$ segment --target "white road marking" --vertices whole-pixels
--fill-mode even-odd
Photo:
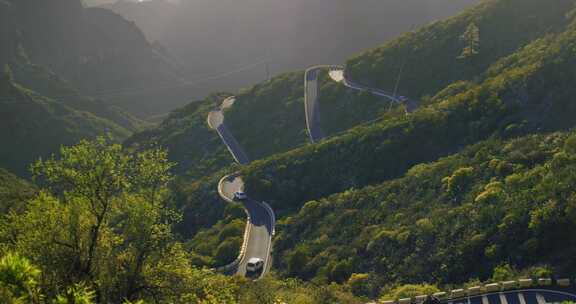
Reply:
[[[520,304],[526,304],[526,300],[523,294],[523,293],[520,292],[518,293],[517,294]]]
[[[543,295],[538,293],[536,295],[536,299],[538,304],[547,304],[547,303]]]

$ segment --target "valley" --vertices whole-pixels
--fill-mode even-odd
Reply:
[[[576,135],[575,131],[576,5],[575,0],[486,0],[449,18],[422,25],[346,59],[335,60],[337,53],[318,58],[312,52],[307,60],[333,63],[271,76],[242,89],[224,86],[202,98],[175,89],[189,100],[154,124],[142,119],[157,105],[147,99],[119,100],[93,92],[175,86],[183,89],[189,83],[172,58],[131,22],[104,8],[87,8],[74,0],[59,0],[56,8],[25,1],[0,0],[1,31],[0,118],[0,208],[0,303],[236,303],[539,304],[576,302],[573,229],[576,225]],[[174,95],[147,95],[171,103]],[[124,103],[142,109],[128,113]]]

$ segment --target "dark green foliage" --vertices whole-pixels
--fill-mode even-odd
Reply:
[[[0,165],[21,176],[27,176],[27,166],[38,157],[45,157],[57,152],[61,145],[68,145],[73,144],[84,138],[92,138],[107,133],[117,139],[123,139],[129,135],[129,131],[110,121],[96,116],[90,113],[76,110],[51,99],[43,97],[19,85],[10,83],[4,91],[0,92],[0,142],[4,143],[0,153]]]
[[[199,178],[220,170],[234,161],[216,132],[207,125],[207,117],[209,112],[217,108],[227,94],[214,94],[201,101],[193,102],[182,108],[173,111],[160,125],[155,128],[138,133],[125,141],[125,145],[137,147],[149,147],[158,145],[168,150],[170,159],[178,164],[174,172],[192,178]]]
[[[232,204],[225,210],[228,214],[217,228],[198,234],[190,243],[195,251],[214,246],[210,253],[215,261],[204,261],[193,252],[187,252],[172,234],[172,224],[179,219],[178,214],[170,209],[169,202],[170,163],[165,152],[161,150],[144,150],[136,153],[101,137],[93,141],[83,141],[77,146],[62,148],[60,156],[37,162],[33,165],[34,180],[42,185],[43,190],[26,198],[20,210],[0,219],[0,301],[8,303],[30,303],[34,304],[57,303],[142,303],[151,301],[161,303],[253,303],[251,291],[266,286],[266,293],[272,300],[281,297],[297,297],[311,300],[302,303],[333,303],[325,301],[315,301],[316,288],[269,278],[266,285],[253,283],[240,278],[225,277],[206,270],[197,269],[190,263],[223,264],[236,258],[242,239],[244,220],[238,218],[238,207]],[[332,299],[355,299],[336,286],[322,294]],[[13,176],[0,172],[0,183],[17,189],[18,183]],[[5,197],[1,191],[0,200]]]
[[[31,198],[35,194],[36,190],[34,186],[5,170],[0,168],[0,214],[6,214],[10,211],[20,211],[24,206],[24,202]]]
[[[88,112],[117,124],[133,133],[150,125],[115,107],[108,104],[102,100],[90,98],[82,95],[73,85],[60,77],[56,74],[41,66],[32,64],[27,62],[15,62],[11,65],[14,71],[14,81],[39,94],[52,99],[76,110]]]
[[[238,94],[236,104],[226,112],[226,121],[232,131],[251,159],[257,159],[288,150],[307,142],[307,134],[305,128],[304,106],[303,99],[304,89],[303,85],[304,77],[302,72],[285,74],[274,78],[269,82],[264,82]]]
[[[336,83],[327,76],[327,73],[321,73],[320,82],[320,96],[319,100],[320,114],[320,121],[322,130],[330,136],[346,131],[362,123],[371,122],[377,119],[383,120],[388,118],[402,116],[405,114],[404,107],[393,103],[389,100],[385,98],[376,96],[367,92],[360,92],[346,88],[344,85]]]
[[[99,221],[85,204],[99,198],[99,193],[81,191],[97,182],[83,180],[90,167],[69,178],[81,185],[63,193],[57,184],[25,205],[11,190],[24,189],[24,198],[34,193],[34,188],[0,171],[0,200],[3,209],[26,210],[23,216],[13,212],[0,230],[4,243],[0,251],[14,250],[28,255],[54,283],[46,289],[51,297],[61,290],[92,292],[76,284],[86,280],[99,296],[115,300],[124,295],[132,300],[149,297],[127,282],[155,282],[172,287],[163,296],[172,301],[191,302],[217,295],[216,303],[238,302],[253,303],[297,299],[302,303],[355,302],[336,286],[345,286],[357,296],[405,297],[475,280],[503,280],[522,275],[570,275],[575,267],[576,242],[570,233],[576,228],[576,135],[574,131],[576,112],[576,30],[572,0],[490,0],[459,16],[431,25],[351,60],[347,69],[355,80],[390,90],[400,63],[407,62],[400,92],[409,96],[427,95],[418,111],[406,116],[399,106],[388,110],[387,102],[363,93],[352,92],[321,75],[321,126],[333,137],[315,145],[308,145],[304,119],[302,73],[288,73],[239,93],[236,105],[226,112],[226,123],[253,159],[261,159],[241,169],[250,196],[272,203],[279,221],[274,246],[274,268],[282,276],[296,277],[323,285],[316,288],[296,280],[279,281],[272,278],[253,283],[200,273],[189,265],[219,267],[237,258],[246,218],[240,206],[221,201],[216,186],[223,175],[238,170],[215,132],[206,126],[206,115],[228,95],[217,94],[173,112],[158,128],[135,135],[124,145],[140,152],[158,146],[169,149],[169,159],[181,163],[173,171],[182,175],[167,188],[163,182],[161,205],[147,202],[144,195],[129,186],[141,182],[146,170],[121,176],[127,195],[114,195],[113,211]],[[8,126],[2,133],[14,150],[0,154],[2,162],[22,164],[45,150],[17,141],[24,138],[42,147],[98,135],[104,129],[122,138],[128,131],[86,112],[98,102],[75,99],[63,103],[39,96],[14,83],[5,72],[1,94],[27,101],[2,107],[0,120]],[[47,96],[66,89],[65,82],[30,80],[34,89]],[[45,78],[51,73],[35,72],[31,65],[15,66],[14,79]],[[168,207],[182,214],[182,221],[173,226],[176,236],[172,237],[170,221],[160,221]],[[115,145],[114,150],[102,149],[113,163],[134,153]],[[84,241],[72,251],[59,238],[72,243],[71,234]],[[84,247],[92,242],[101,247],[92,260]],[[88,238],[100,221],[105,228],[101,238]],[[138,265],[138,253],[152,270],[144,273]],[[51,137],[37,131],[46,129],[56,134]],[[46,176],[68,171],[45,171]],[[58,167],[53,160],[45,168]],[[63,205],[61,196],[72,198]],[[46,239],[43,230],[54,232]],[[85,155],[73,159],[92,160]],[[176,239],[188,240],[183,246]]]
[[[229,207],[229,204],[220,198],[217,188],[220,178],[233,171],[224,169],[213,174],[197,180],[192,181],[186,178],[177,178],[173,183],[171,187],[172,191],[172,203],[177,210],[183,214],[183,220],[175,226],[175,230],[186,239],[193,237],[198,231],[204,228],[209,228],[219,221],[228,217],[237,217],[239,213],[234,209]]]
[[[459,80],[472,80],[501,57],[506,56],[544,34],[561,30],[569,21],[567,14],[574,5],[574,0],[487,0],[475,7],[455,17],[434,23],[412,33],[408,33],[378,48],[367,51],[349,60],[347,66],[350,76],[358,82],[392,91],[395,86],[401,65],[406,62],[401,80],[400,93],[415,98],[434,93],[453,82]],[[462,54],[469,45],[462,37],[473,23],[479,28],[480,42],[476,55],[461,59]]]
[[[515,135],[538,130],[555,130],[568,128],[574,125],[573,118],[576,113],[575,101],[576,90],[571,81],[576,65],[576,55],[572,46],[576,41],[576,31],[570,26],[565,32],[537,40],[514,54],[495,63],[481,80],[444,91],[438,97],[432,98],[431,105],[422,108],[408,117],[398,116],[368,126],[358,127],[340,136],[313,146],[308,146],[254,163],[244,170],[249,190],[268,200],[279,210],[297,208],[306,201],[351,188],[356,188],[400,176],[414,165],[436,159],[441,156],[450,154],[467,145],[492,136],[510,136],[510,125],[524,125]]]
[[[6,62],[12,63],[16,62],[40,65],[49,68],[82,92],[89,95],[105,93],[107,99],[120,103],[128,100],[134,103],[130,107],[133,113],[146,113],[148,107],[157,107],[167,109],[165,105],[168,100],[174,102],[167,93],[162,99],[149,90],[134,97],[134,91],[180,84],[177,69],[147,41],[145,36],[133,23],[110,11],[98,8],[84,8],[81,0],[73,0],[59,1],[52,3],[24,0],[11,2],[11,8],[7,14],[11,21],[0,33],[0,40],[7,46],[4,52],[0,49],[0,67]],[[127,90],[133,94],[117,94]],[[18,54],[20,49],[24,54]],[[35,79],[31,79],[36,86]],[[2,53],[7,54],[5,59]]]
[[[472,278],[503,280],[519,275],[511,267],[522,269],[541,264],[550,264],[557,275],[569,275],[575,267],[573,257],[576,252],[576,244],[570,234],[576,227],[576,209],[573,186],[576,182],[576,154],[566,151],[574,132],[545,135],[534,135],[507,141],[489,140],[467,148],[461,152],[433,163],[420,165],[411,169],[404,177],[371,187],[349,191],[306,203],[300,211],[286,219],[281,226],[275,245],[276,266],[289,274],[338,282],[352,272],[374,272],[386,282],[424,282],[433,277],[435,283],[462,283]],[[307,270],[306,274],[292,272],[292,259],[294,255],[314,257],[298,268]],[[446,177],[462,176],[466,175],[466,187],[447,189],[445,181]],[[504,171],[500,169],[504,163],[511,169]],[[345,264],[350,257],[351,263]]]
[[[290,150],[308,143],[308,137],[305,120],[304,101],[304,73],[288,73],[274,78],[269,82],[262,83],[240,93],[234,106],[226,112],[226,122],[252,159],[259,159]],[[389,105],[387,101],[366,93],[360,93],[350,90],[328,78],[327,73],[322,73],[319,79],[320,97],[320,120],[325,133],[329,135],[344,131],[361,123],[375,119],[387,112]]]
[[[208,229],[199,232],[187,243],[187,247],[193,252],[199,256],[195,257],[201,261],[196,266],[218,267],[223,266],[234,261],[239,254],[243,239],[246,222],[245,216],[237,218],[229,215],[225,220],[220,221],[215,225]]]

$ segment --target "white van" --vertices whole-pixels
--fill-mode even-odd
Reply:
[[[262,259],[258,258],[250,258],[248,261],[246,268],[246,271],[249,272],[254,272],[258,271],[263,268],[264,262]]]
[[[242,201],[247,199],[248,198],[246,193],[242,191],[238,191],[234,193],[234,199],[237,200]]]

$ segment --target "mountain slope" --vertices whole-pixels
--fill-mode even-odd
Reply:
[[[366,51],[347,61],[347,71],[350,77],[363,84],[393,91],[397,81],[399,71],[402,70],[399,92],[404,95],[416,98],[434,94],[454,81],[463,80],[472,80],[497,60],[510,54],[531,41],[546,34],[560,31],[570,21],[567,15],[574,7],[574,0],[553,0],[549,1],[533,0],[487,0],[457,16],[431,24],[412,33],[406,34],[377,48]],[[463,38],[471,25],[478,28],[478,40],[473,42]],[[465,49],[472,44],[474,51],[465,55]]]
[[[17,177],[4,169],[0,168],[0,214],[6,214],[10,211],[17,211],[22,208],[25,201],[26,201],[34,195],[36,191],[35,186]]]
[[[487,2],[459,17],[432,25],[406,37],[435,33],[418,44],[429,52],[417,68],[426,72],[412,84],[416,96],[428,94],[419,109],[407,116],[396,108],[388,112],[388,103],[362,94],[354,94],[322,77],[321,114],[330,116],[323,123],[334,135],[315,145],[307,144],[303,118],[303,73],[286,74],[240,92],[233,108],[226,113],[227,124],[252,156],[261,159],[241,169],[250,196],[270,203],[276,212],[279,225],[274,254],[276,268],[281,276],[296,277],[320,283],[346,283],[353,273],[366,274],[375,286],[393,287],[405,283],[431,283],[451,286],[490,277],[501,267],[526,274],[548,273],[552,270],[559,275],[569,275],[575,267],[572,257],[576,247],[569,233],[574,225],[575,142],[576,110],[576,24],[573,11],[574,1],[531,1],[502,0]],[[195,233],[227,216],[222,205],[209,206],[216,196],[213,189],[222,171],[187,186],[178,201],[180,208],[187,211],[182,227],[190,226]],[[477,19],[481,33],[484,21],[510,25],[501,35],[482,39],[509,40],[502,49],[483,49],[477,62],[454,63],[465,71],[460,74],[445,72],[461,54],[462,46],[445,58],[442,41],[456,41]],[[361,56],[370,67],[386,61],[402,63],[402,52],[392,55]],[[357,105],[360,113],[372,114],[342,122],[340,108],[352,110]],[[202,252],[214,254],[213,229],[203,232],[211,242]],[[366,121],[368,116],[379,120],[344,131]],[[199,220],[199,208],[210,215]],[[354,58],[348,68],[351,74],[356,68]],[[380,290],[375,289],[366,296],[377,297]],[[188,120],[202,112],[190,111]],[[447,65],[435,65],[436,56]],[[225,220],[213,228],[231,223]]]
[[[486,77],[481,75],[497,59],[514,53],[517,49],[546,34],[560,31],[571,20],[567,15],[573,2],[560,0],[554,0],[553,10],[542,10],[542,1],[531,0],[525,5],[516,0],[488,1],[456,17],[427,26],[412,34],[407,34],[379,48],[350,60],[347,71],[355,81],[365,81],[364,76],[355,72],[361,70],[357,63],[361,61],[386,70],[385,75],[396,81],[398,66],[379,66],[383,60],[395,64],[402,63],[416,42],[427,47],[417,47],[424,53],[418,62],[407,61],[407,66],[400,87],[407,96],[418,96],[424,93],[419,89],[425,89],[425,95],[447,94],[443,87],[458,79],[468,79],[469,83]],[[227,124],[252,159],[260,159],[305,145],[308,141],[305,125],[303,98],[303,73],[296,72],[281,75],[241,91],[237,95],[236,106],[226,112]],[[397,108],[390,108],[390,102],[367,93],[360,93],[350,90],[322,75],[320,79],[320,114],[322,127],[330,136],[363,123],[377,119],[384,120],[393,117],[401,120],[404,113]],[[503,45],[502,49],[493,50],[487,43],[483,43],[482,60],[478,59],[479,63],[458,59],[459,54],[446,54],[445,47],[458,40],[473,19],[487,23],[505,22],[509,32],[498,34],[493,31],[483,30],[481,35],[483,40],[495,40],[494,45]],[[422,100],[423,104],[438,102],[441,98],[432,99],[428,97]],[[457,83],[448,87],[448,92],[462,89]],[[467,75],[448,72],[454,66],[454,71],[466,71]],[[417,76],[413,83],[408,85],[407,80]],[[462,43],[456,42],[458,51],[462,50]],[[520,6],[523,14],[515,12]],[[387,88],[385,84],[375,83],[375,87],[382,85]],[[373,75],[383,80],[381,74]],[[507,39],[508,35],[515,39]]]
[[[57,100],[65,105],[80,111],[88,112],[117,124],[133,133],[151,125],[139,119],[114,106],[108,104],[102,100],[84,96],[68,82],[63,79],[56,74],[41,66],[26,62],[12,61],[10,67],[13,73],[14,81],[36,92],[41,95]]]
[[[505,136],[524,134],[541,130],[557,130],[574,126],[574,97],[573,72],[576,62],[572,47],[576,40],[576,32],[573,24],[564,32],[537,40],[513,55],[498,62],[477,82],[460,82],[450,86],[432,99],[431,105],[423,108],[408,117],[399,117],[376,123],[370,126],[356,128],[343,135],[314,146],[307,146],[254,164],[244,171],[248,187],[260,196],[269,199],[279,209],[295,207],[305,201],[354,187],[360,187],[401,175],[414,165],[453,153],[465,146],[494,135]]]
[[[0,14],[2,26],[0,33],[0,66],[2,70],[0,96],[2,107],[1,133],[0,141],[5,148],[1,151],[0,165],[20,175],[27,176],[27,166],[37,158],[57,152],[61,145],[70,145],[83,138],[90,138],[108,133],[116,139],[121,140],[149,125],[103,100],[84,96],[81,88],[83,82],[94,89],[107,89],[111,85],[118,86],[133,85],[125,81],[133,78],[146,79],[148,85],[155,81],[153,77],[165,77],[154,72],[163,64],[153,60],[156,55],[137,28],[113,13],[94,9],[90,10],[84,9],[78,0],[59,0],[49,5],[28,1],[0,1]],[[105,19],[107,26],[113,26],[118,31],[100,30],[104,24],[98,24]],[[111,83],[102,88],[100,78]],[[119,73],[119,71],[130,71],[131,75]],[[121,52],[129,52],[134,56],[126,56]],[[132,69],[130,65],[139,65],[139,69]]]
[[[385,282],[410,283],[430,282],[430,277],[438,284],[464,283],[474,278],[485,280],[490,278],[494,268],[508,262],[513,268],[521,269],[548,264],[558,276],[569,275],[575,266],[573,260],[576,244],[569,235],[576,223],[574,194],[571,187],[576,181],[575,169],[576,161],[576,134],[571,132],[542,135],[533,135],[511,140],[491,140],[479,143],[454,155],[435,162],[414,167],[403,177],[374,186],[348,191],[306,203],[299,212],[281,221],[275,248],[277,265],[285,274],[331,281],[344,281],[352,273],[371,273]],[[344,274],[335,271],[342,264],[346,265]],[[292,264],[297,255],[301,264]]]
[[[39,24],[35,26],[43,26],[49,33],[37,34],[35,29],[29,29],[27,24],[33,22],[27,21],[38,7],[32,5],[26,6],[26,2],[19,2],[15,4],[8,2],[0,2],[0,12],[2,19],[2,29],[0,33],[0,66],[3,71],[5,65],[9,65],[14,77],[14,81],[42,95],[56,99],[75,109],[90,112],[96,115],[110,120],[132,131],[136,131],[145,125],[142,122],[100,100],[84,97],[71,82],[66,80],[64,75],[50,70],[47,66],[54,67],[55,63],[45,62],[36,53],[48,56],[48,60],[60,61],[52,52],[56,52],[61,56],[75,57],[74,48],[66,49],[63,43],[49,34],[57,28],[57,24],[44,24],[39,20],[34,20]],[[64,48],[57,51],[51,50],[53,45]],[[40,52],[35,48],[40,48],[43,42],[44,47]],[[65,14],[63,16],[72,17]]]
[[[151,41],[158,41],[179,59],[191,78],[221,73],[268,58],[270,71],[274,74],[303,69],[313,64],[341,64],[352,54],[381,43],[409,30],[411,26],[420,26],[437,19],[447,17],[480,1],[478,0],[359,0],[353,2],[346,0],[245,0],[241,2],[232,0],[189,0],[185,1],[154,0],[150,1],[118,1],[105,7],[111,9],[137,24]],[[210,92],[222,90],[231,91],[259,82],[266,77],[266,67],[262,64],[249,70],[205,83],[193,92],[196,100]]]
[[[4,147],[0,152],[0,166],[18,174],[24,176],[28,175],[27,167],[39,157],[45,157],[57,152],[61,145],[71,145],[83,138],[92,138],[99,135],[108,134],[117,139],[125,139],[131,132],[108,120],[96,116],[88,112],[79,111],[54,100],[37,94],[15,83],[5,74],[0,80],[0,141]]]
[[[33,63],[47,68],[67,81],[85,95],[103,96],[116,103],[140,101],[140,108],[133,105],[130,109],[141,114],[138,109],[143,110],[146,103],[158,103],[156,96],[150,97],[151,91],[134,96],[139,90],[170,86],[181,85],[177,67],[167,60],[159,49],[147,41],[144,35],[135,25],[109,10],[97,8],[84,8],[81,0],[56,0],[49,3],[30,0],[7,0],[8,5],[2,5],[2,9],[12,21],[8,28],[17,34],[11,34],[12,48],[12,55],[18,55],[18,48],[25,50],[27,59]],[[10,60],[0,58],[2,65]],[[122,91],[130,91],[128,95]]]
[[[209,112],[219,106],[221,102],[227,95],[223,94],[213,94],[204,100],[193,102],[185,107],[175,110],[158,126],[136,134],[124,142],[128,145],[138,147],[146,147],[160,145],[168,150],[170,160],[177,163],[176,172],[191,178],[198,178],[228,166],[233,160],[226,149],[222,144],[216,132],[210,129],[206,120]]]

